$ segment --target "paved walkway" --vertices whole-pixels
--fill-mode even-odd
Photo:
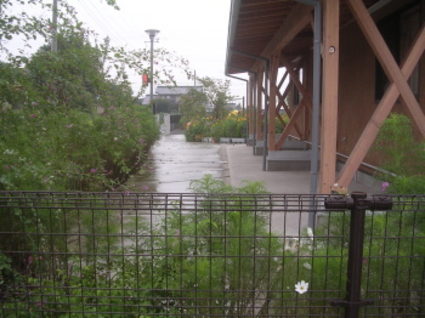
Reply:
[[[222,161],[227,162],[224,167],[224,178],[232,185],[238,187],[244,185],[243,180],[254,181],[263,181],[268,191],[272,193],[287,194],[308,194],[310,191],[310,171],[263,171],[263,156],[254,156],[252,147],[244,144],[226,144],[220,149]],[[349,188],[349,192],[358,191],[363,191],[369,194],[378,193],[377,189],[371,187],[357,182],[352,182]]]
[[[191,192],[189,185],[192,180],[199,180],[206,174],[210,174],[215,178],[222,178],[226,182],[238,188],[245,185],[244,181],[260,181],[264,183],[267,191],[277,194],[310,194],[310,171],[263,171],[263,155],[254,155],[252,146],[242,144],[187,143],[182,131],[173,131],[171,135],[163,136],[152,149],[153,161],[156,171],[148,176],[135,176],[131,182],[155,192],[170,193]],[[364,191],[370,194],[379,192],[362,184],[353,182],[348,191]]]
[[[263,171],[263,156],[255,156],[253,153],[253,147],[244,145],[237,144],[233,145],[228,145],[224,146],[226,151],[227,161],[227,167],[224,169],[228,171],[228,178],[232,186],[240,187],[244,185],[244,181],[263,181],[268,191],[272,193],[289,194],[304,194],[309,193],[310,183],[310,172],[306,171]]]

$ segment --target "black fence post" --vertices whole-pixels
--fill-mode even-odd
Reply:
[[[368,198],[366,193],[362,192],[352,192],[351,198],[337,197],[330,197],[324,202],[327,209],[351,209],[350,222],[349,251],[348,254],[347,280],[346,289],[346,299],[343,301],[332,301],[330,305],[337,306],[342,306],[346,308],[345,313],[345,318],[355,318],[359,317],[360,306],[371,305],[371,301],[360,299],[362,274],[363,254],[365,219],[365,214],[367,209],[372,210],[376,209],[381,210],[390,210],[392,207],[392,201],[390,197],[386,195],[378,195]]]
[[[362,273],[362,265],[363,249],[364,237],[365,215],[366,206],[362,200],[366,199],[367,195],[366,193],[353,192],[351,197],[352,197],[354,205],[351,210],[350,223],[350,237],[348,258],[347,279],[347,285],[346,290],[347,292],[346,299],[349,303],[357,305],[346,307],[346,313],[345,317],[350,318],[358,317],[359,311],[359,306],[361,305],[360,296]]]

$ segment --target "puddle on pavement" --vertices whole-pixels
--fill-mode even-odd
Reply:
[[[127,183],[135,191],[162,193],[187,193],[191,192],[189,188],[191,181],[201,179],[204,175],[209,174],[216,178],[222,179],[223,173],[223,167],[226,162],[222,159],[220,154],[222,150],[223,145],[211,143],[190,142],[186,142],[183,134],[162,136],[160,140],[154,145],[149,156],[148,164],[151,169],[148,173],[138,174],[131,178]]]

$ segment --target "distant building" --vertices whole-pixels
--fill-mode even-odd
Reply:
[[[191,89],[195,89],[199,91],[202,91],[202,86],[158,86],[156,89],[154,96],[153,94],[153,99],[166,99],[172,102],[173,103],[178,103],[179,100],[182,95],[186,95]],[[144,105],[148,105],[150,102],[150,95],[146,95],[143,100],[142,103]]]

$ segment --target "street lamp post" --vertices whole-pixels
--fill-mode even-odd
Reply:
[[[150,102],[152,102],[153,98],[153,54],[154,40],[155,36],[161,31],[154,29],[149,29],[144,31],[149,35],[151,45],[150,50]],[[152,105],[154,114],[155,113],[154,104],[153,107]]]

